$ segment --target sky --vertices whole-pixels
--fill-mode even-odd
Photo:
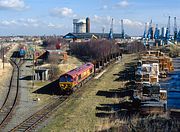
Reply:
[[[131,35],[142,35],[145,28],[145,23],[150,21],[152,18],[154,26],[157,23],[159,27],[166,26],[168,21],[168,16],[171,16],[171,29],[173,30],[173,22],[174,17],[177,17],[177,25],[180,24],[180,0],[0,0],[0,36],[17,35],[64,35],[68,33],[73,31],[73,26],[72,21],[76,18],[84,18],[89,17],[91,21],[91,32],[97,32],[101,33],[103,28],[105,29],[105,32],[109,32],[110,28],[111,21],[112,17],[114,21],[114,28],[113,26],[114,33],[121,33],[121,27],[120,22],[122,18],[124,21],[124,29],[126,34]]]

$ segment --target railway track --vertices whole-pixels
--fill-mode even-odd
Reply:
[[[60,105],[61,107],[61,104],[71,96],[72,96],[72,94],[70,95],[62,96],[58,97],[55,101],[53,101],[50,103],[49,103],[44,107],[29,117],[17,126],[10,130],[12,132],[19,132],[34,131],[36,130],[36,126],[41,123],[51,115],[55,110],[59,108]],[[112,64],[116,61],[113,61],[108,64],[109,65],[104,66],[104,68],[111,64]],[[98,70],[98,73],[102,71],[103,68]],[[79,89],[76,90],[79,91]]]
[[[17,58],[16,60],[12,60],[11,58],[10,62],[13,67],[13,69],[11,77],[8,91],[2,106],[1,105],[0,112],[0,130],[4,130],[3,129],[7,124],[10,119],[11,119],[12,113],[17,103],[19,87],[19,68],[22,64],[22,61],[17,62]]]
[[[48,118],[53,112],[55,110],[59,107],[57,106],[59,106],[70,96],[61,96],[59,97],[54,101],[41,109],[31,116],[24,121],[20,124],[11,130],[11,132],[22,132],[31,131],[35,130],[35,128],[37,125],[38,124]]]

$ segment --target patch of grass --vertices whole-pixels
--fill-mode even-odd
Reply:
[[[95,131],[99,125],[100,126],[104,121],[107,121],[110,119],[106,118],[100,118],[96,117],[97,109],[96,111],[96,106],[97,106],[101,104],[115,104],[119,102],[119,98],[107,98],[104,96],[98,96],[96,95],[98,91],[102,90],[107,91],[110,89],[115,89],[119,88],[123,86],[123,82],[117,81],[113,81],[118,77],[113,75],[118,73],[125,68],[123,63],[127,63],[134,60],[132,59],[136,58],[136,56],[130,55],[124,55],[123,58],[123,62],[110,66],[104,75],[103,75],[97,80],[92,80],[82,87],[81,88],[80,90],[75,92],[70,99],[66,102],[64,104],[54,115],[54,120],[47,126],[40,131],[54,131],[52,132],[58,131],[56,132],[63,131]]]
[[[50,82],[46,81],[35,81],[34,84],[35,87],[41,87],[48,84]]]

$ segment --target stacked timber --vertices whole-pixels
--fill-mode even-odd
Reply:
[[[160,114],[166,111],[167,107],[167,92],[166,90],[162,90],[159,83],[159,77],[166,77],[167,73],[168,73],[174,70],[171,58],[167,56],[163,53],[159,51],[147,51],[147,52],[141,55],[141,60],[139,60],[137,64],[137,68],[135,74],[136,78],[136,82],[141,83],[142,85],[142,90],[141,88],[142,93],[141,100],[141,108],[140,110],[142,115],[151,114]]]

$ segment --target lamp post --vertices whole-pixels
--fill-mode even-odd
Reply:
[[[33,78],[32,88],[34,88],[34,82],[35,78],[34,77],[35,65],[35,50],[34,48],[32,54],[33,52],[33,69],[32,70],[33,76],[32,80]],[[34,39],[33,41],[33,47],[35,44]]]

